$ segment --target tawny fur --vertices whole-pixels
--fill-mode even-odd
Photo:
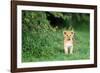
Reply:
[[[64,50],[65,54],[73,54],[73,42],[74,32],[72,31],[64,31]]]

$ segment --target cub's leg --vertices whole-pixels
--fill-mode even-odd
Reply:
[[[68,47],[64,48],[65,54],[68,54],[68,48],[66,48]]]
[[[73,47],[74,46],[70,47],[70,52],[69,50],[70,54],[73,54]]]

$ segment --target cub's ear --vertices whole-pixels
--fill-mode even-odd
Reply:
[[[64,31],[63,34],[66,35],[66,31]]]
[[[71,31],[71,34],[74,34],[74,31]]]
[[[74,35],[75,34],[72,30],[71,33],[72,34]]]

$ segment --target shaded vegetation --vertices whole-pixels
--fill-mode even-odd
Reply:
[[[41,61],[45,61],[62,60],[74,60],[85,59],[89,59],[89,50],[90,52],[89,45],[89,27],[89,14],[84,13],[73,13],[51,12],[33,11],[24,11],[26,10],[22,11],[22,61],[24,62]],[[75,32],[75,37],[78,42],[79,43],[74,44],[74,54],[72,55],[66,55],[64,54],[63,39],[63,31],[69,28],[71,25],[74,28]]]

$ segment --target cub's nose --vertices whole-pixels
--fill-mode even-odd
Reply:
[[[69,42],[70,39],[71,38],[67,39]]]

